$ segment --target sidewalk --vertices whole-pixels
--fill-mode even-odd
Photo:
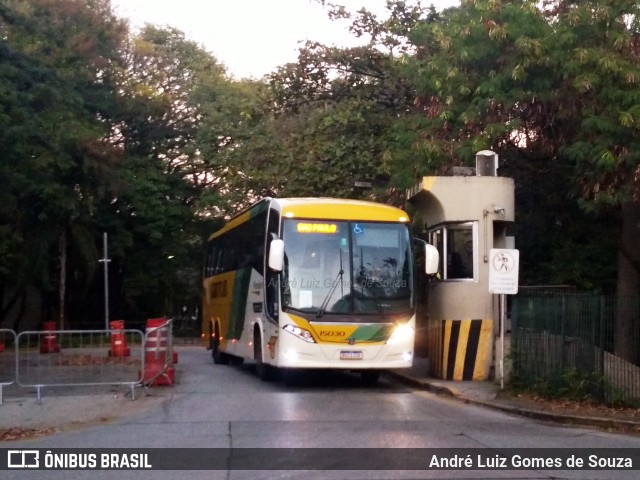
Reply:
[[[455,399],[485,407],[499,410],[509,413],[557,423],[588,426],[610,430],[622,431],[640,434],[640,409],[616,409],[604,407],[586,407],[582,405],[570,402],[534,401],[529,397],[517,397],[501,389],[499,382],[491,381],[451,381],[436,379],[428,376],[428,359],[415,357],[412,368],[395,370],[389,373],[395,379],[413,387],[425,390],[437,394],[450,396]]]

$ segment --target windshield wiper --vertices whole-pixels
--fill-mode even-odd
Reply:
[[[338,274],[330,290],[325,298],[322,303],[316,315],[317,318],[321,318],[324,314],[327,306],[336,289],[338,284],[338,279],[342,284],[344,271],[342,268],[338,273]]]
[[[344,272],[342,254],[342,249],[339,252],[340,265],[340,269],[329,292],[323,301],[316,315],[317,318],[321,318],[324,314],[327,306],[336,289],[338,284],[339,279],[341,286],[343,283],[343,278]]]

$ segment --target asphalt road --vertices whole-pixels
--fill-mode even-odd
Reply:
[[[582,428],[570,428],[511,415],[410,388],[383,377],[377,386],[365,386],[356,374],[321,372],[297,376],[290,381],[262,382],[256,376],[252,365],[222,366],[213,364],[209,352],[198,347],[181,347],[179,353],[175,387],[152,387],[149,397],[118,403],[129,409],[112,418],[107,412],[102,412],[104,419],[68,426],[50,436],[0,444],[1,448],[210,448],[214,449],[273,448],[453,448],[457,449],[542,448],[640,448],[640,438]],[[1,478],[56,479],[146,478],[153,479],[261,479],[271,478],[340,479],[505,478],[528,479],[637,479],[639,471],[502,470],[466,470],[287,471],[260,470],[170,471],[9,471],[0,473]],[[80,405],[80,400],[71,398],[68,403],[79,415],[81,408],[94,411],[105,407],[100,405]],[[54,399],[44,397],[41,412],[44,418],[48,400],[51,406]]]

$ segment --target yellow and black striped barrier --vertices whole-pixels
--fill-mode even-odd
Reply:
[[[465,320],[442,320],[442,378],[446,380],[484,380],[488,379],[492,355],[493,319],[467,319]]]

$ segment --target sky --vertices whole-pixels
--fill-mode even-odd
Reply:
[[[357,44],[357,40],[347,32],[348,23],[329,20],[321,5],[312,0],[110,0],[117,15],[128,18],[133,29],[148,23],[163,26],[172,26],[184,32],[187,38],[201,45],[227,67],[227,72],[237,78],[260,77],[274,71],[280,65],[296,61],[298,48],[304,40],[314,40],[328,45],[349,46]],[[334,3],[343,5],[354,12],[363,7],[385,18],[386,0],[331,0]],[[459,5],[460,0],[422,0],[423,6],[433,5],[438,9]]]

